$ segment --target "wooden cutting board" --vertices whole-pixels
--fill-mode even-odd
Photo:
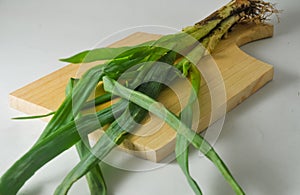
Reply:
[[[273,26],[265,24],[258,25],[252,24],[237,25],[226,38],[219,43],[212,56],[219,69],[224,81],[226,96],[226,111],[228,112],[258,90],[273,78],[273,67],[250,56],[239,49],[240,46],[253,41],[273,36]],[[62,68],[27,85],[15,91],[10,94],[10,105],[14,108],[30,115],[46,114],[57,109],[63,100],[65,92],[65,87],[70,77],[76,77],[80,65],[70,64]],[[168,125],[164,124],[159,130],[147,136],[130,135],[128,139],[126,139],[121,147],[128,152],[140,157],[156,162],[160,161],[173,152],[175,147],[175,139],[176,133]],[[201,131],[205,129],[221,116],[213,116],[211,113],[211,93],[207,86],[206,82],[202,82],[199,96],[200,112],[201,110],[200,121],[197,131]],[[111,45],[111,47],[130,45],[136,44],[150,40],[158,39],[160,35],[149,34],[140,32],[131,35]],[[178,113],[180,110],[180,106],[172,91],[164,90],[158,99],[174,112]],[[99,132],[95,132],[93,136],[94,138],[98,136]],[[50,117],[43,119],[49,121]],[[225,106],[220,104],[219,107]]]

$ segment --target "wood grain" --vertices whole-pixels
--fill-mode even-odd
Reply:
[[[199,96],[200,123],[196,124],[198,133],[212,124],[224,114],[221,110],[229,111],[235,107],[263,86],[273,78],[273,67],[248,55],[239,49],[240,46],[253,41],[273,36],[273,26],[264,24],[260,25],[246,24],[236,26],[226,38],[219,43],[211,58],[205,57],[199,64],[203,79]],[[63,100],[65,92],[65,87],[70,77],[77,77],[84,69],[78,65],[70,64],[15,91],[10,94],[10,105],[14,108],[30,115],[44,114],[56,110]],[[160,120],[152,116],[145,125],[137,130],[137,135],[131,135],[126,139],[121,147],[128,152],[140,157],[156,162],[159,162],[174,151],[176,134],[167,124],[163,124]],[[161,35],[156,35],[139,32],[131,35],[111,45],[111,47],[133,45],[150,40],[158,39]],[[181,107],[175,93],[171,90],[167,89],[162,92],[158,99],[161,102],[172,111],[176,113],[180,112]],[[213,66],[207,66],[207,63],[216,64],[221,79],[217,79],[214,75],[218,76]],[[182,89],[187,88],[180,82],[173,84]],[[150,130],[159,125],[163,126],[156,131],[152,132]],[[97,138],[101,133],[95,132],[92,137]],[[186,101],[182,97],[179,102]],[[43,119],[48,122],[50,117]],[[223,87],[225,94],[221,94]],[[92,62],[88,67],[95,65]],[[212,93],[215,91],[220,91],[217,93]]]

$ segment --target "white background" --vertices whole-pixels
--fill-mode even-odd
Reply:
[[[140,25],[162,25],[179,29],[202,19],[210,13],[227,2],[226,0],[211,1],[207,0],[165,0],[140,1],[136,0],[120,1],[105,0],[95,1],[55,0],[51,1],[35,0],[20,1],[14,0],[0,0],[0,91],[0,175],[34,143],[45,124],[39,120],[27,121],[11,121],[11,117],[23,114],[8,107],[8,94],[13,91],[47,74],[64,66],[58,59],[92,47],[103,38],[119,30]],[[285,11],[280,15],[281,22],[275,25],[275,33],[273,38],[249,44],[241,48],[253,56],[274,65],[275,69],[274,80],[227,115],[223,129],[215,147],[236,178],[248,194],[296,195],[300,193],[300,156],[299,152],[300,142],[300,65],[299,40],[300,30],[299,17],[300,3],[296,1],[277,0],[277,7]],[[110,194],[193,194],[176,163],[172,163],[166,166],[152,171],[142,172],[130,172],[121,170],[108,166],[104,166],[104,173]],[[42,168],[22,189],[20,194],[52,194],[54,189],[68,172],[78,161],[75,150],[71,149]],[[233,194],[233,192],[213,165],[204,158],[200,158],[197,152],[192,150],[190,157],[191,170],[192,174],[200,184],[204,193],[216,195]],[[89,194],[84,179],[74,185],[70,194]]]

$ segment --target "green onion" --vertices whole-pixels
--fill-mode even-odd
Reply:
[[[34,119],[38,119],[47,117],[55,114],[55,112],[49,112],[48,114],[40,115],[29,116],[21,117],[17,117],[11,118],[14,120],[23,120]]]
[[[84,51],[71,57],[63,59],[60,59],[60,61],[74,63],[84,63],[97,61],[104,60],[108,60],[120,58],[129,56],[128,55],[128,51],[132,52],[133,53],[132,51],[138,51],[140,52],[142,46],[149,45],[153,43],[153,41],[149,41],[149,42],[134,46],[128,46],[116,48],[96,48],[98,49]]]
[[[182,135],[178,133],[176,136],[176,143],[175,152],[177,161],[183,172],[184,173],[189,184],[195,193],[196,194],[202,194],[200,188],[194,179],[191,177],[188,166],[188,158],[189,146],[190,144],[187,138]],[[191,93],[189,100],[186,106],[180,114],[180,118],[183,123],[187,125],[187,127],[191,128],[193,115],[193,108],[196,101],[197,103],[197,97],[199,92],[201,77],[199,72],[197,68],[193,65],[191,65],[189,72],[190,81],[192,86]]]
[[[119,96],[128,100],[151,112],[162,119],[166,122],[175,130],[180,134],[186,138],[194,147],[204,154],[207,158],[211,160],[220,171],[236,193],[237,194],[245,194],[241,188],[235,180],[224,163],[212,147],[201,135],[197,134],[183,123],[182,123],[178,117],[164,107],[163,107],[157,102],[148,96],[142,93],[126,88],[108,77],[103,78],[104,85],[104,89],[109,92],[115,95]]]
[[[104,135],[99,140],[92,149],[92,155],[86,155],[71,171],[65,178],[55,191],[55,194],[66,194],[74,182],[75,182],[88,172],[88,171],[102,160],[115,146],[120,144],[124,139],[129,132],[132,131],[136,124],[142,120],[148,112],[148,111],[134,104],[130,103],[127,109],[116,121],[111,124]],[[163,88],[163,84],[156,82],[149,82],[141,85],[137,88],[137,90],[155,99]],[[175,61],[175,56],[173,52],[171,52],[159,60],[171,64]],[[160,72],[158,80],[166,79],[171,69],[171,67]],[[154,68],[151,72],[157,72],[157,67],[152,64]],[[97,156],[94,155],[97,154]]]
[[[111,122],[114,120],[114,116],[113,112],[122,113],[127,104],[124,104],[124,102],[120,102],[113,106],[113,108],[107,108],[98,112],[97,115],[98,120],[95,121],[95,115],[87,115],[80,118],[74,121],[68,123],[62,126],[50,135],[43,139],[38,143],[33,146],[30,150],[17,161],[14,164],[5,174],[1,176],[0,183],[0,194],[8,195],[11,194],[16,194],[26,181],[40,168],[48,162],[64,151],[68,149],[78,142],[81,138],[78,133],[79,131],[82,135],[86,135],[99,128],[99,122],[101,126],[103,126]]]
[[[182,32],[170,35],[166,35],[157,40],[144,43],[135,46],[115,48],[98,48],[94,50],[86,51],[62,60],[71,63],[93,62],[101,60],[107,60],[90,69],[78,80],[71,79],[70,85],[68,85],[66,98],[55,112],[52,118],[34,145],[0,177],[0,195],[11,195],[16,194],[28,179],[33,176],[35,172],[58,155],[75,145],[81,160],[71,171],[57,188],[54,194],[66,194],[74,183],[85,174],[92,194],[106,194],[107,192],[99,164],[102,160],[115,146],[121,144],[127,135],[134,131],[136,124],[142,121],[149,111],[162,118],[177,132],[176,145],[175,149],[177,160],[189,183],[196,194],[202,194],[201,190],[190,174],[188,167],[188,145],[191,145],[203,153],[217,167],[236,194],[245,194],[219,156],[206,140],[191,130],[192,108],[196,100],[200,84],[200,76],[195,65],[207,51],[212,52],[222,37],[238,22],[263,22],[268,14],[277,13],[271,4],[258,0],[233,0],[203,20],[190,27],[184,28]],[[187,76],[192,84],[192,89],[188,104],[180,115],[182,121],[174,114],[169,111],[154,100],[164,88],[163,82],[173,81],[178,76],[172,68],[180,70],[183,76]],[[84,145],[83,141],[87,141],[87,135],[104,125],[108,125],[108,129],[92,148],[88,145]],[[121,100],[109,107],[101,110],[94,114],[83,114],[82,110],[107,102],[111,99],[114,95],[121,96]],[[107,93],[97,97],[93,100],[88,100],[102,80],[104,83],[104,87]],[[115,81],[121,77],[124,81],[125,85],[131,89],[125,87]],[[44,117],[47,115],[26,117],[27,119]],[[167,67],[160,67],[158,63],[168,63]],[[157,77],[157,81],[150,80]],[[191,51],[186,55],[187,49]]]
[[[101,193],[101,194],[105,195],[106,193],[106,186],[101,169],[99,165],[95,165],[86,175],[86,179],[91,193],[91,195],[97,195]],[[88,140],[88,136],[86,135],[82,135],[81,133],[81,140],[76,144],[76,148],[77,152],[79,155],[80,159],[82,159],[84,155],[90,154],[90,146]],[[73,89],[78,81],[78,79],[75,79],[71,78],[66,88],[66,95],[71,94],[72,94]],[[81,115],[79,114],[77,118]]]

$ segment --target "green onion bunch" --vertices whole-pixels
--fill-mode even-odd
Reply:
[[[106,60],[91,68],[79,79],[71,79],[67,87],[65,100],[53,114],[52,118],[34,145],[0,177],[0,195],[12,195],[17,193],[25,183],[29,179],[44,165],[68,149],[75,145],[81,161],[73,168],[56,189],[54,194],[59,195],[66,194],[73,184],[82,177],[86,178],[91,194],[107,194],[105,180],[102,174],[100,164],[105,156],[135,130],[136,125],[144,120],[149,112],[161,118],[177,132],[175,153],[177,161],[186,177],[188,182],[195,194],[202,194],[199,186],[189,173],[188,160],[188,146],[191,145],[205,155],[219,170],[236,194],[244,194],[243,190],[236,181],[222,160],[210,144],[201,136],[191,129],[191,120],[195,104],[200,87],[201,76],[196,64],[206,52],[212,52],[218,43],[234,25],[240,22],[263,22],[268,16],[276,11],[271,4],[258,0],[233,0],[226,5],[195,25],[184,28],[182,32],[163,36],[155,41],[150,41],[139,45],[115,48],[100,48],[82,52],[69,58],[62,59],[62,61],[73,63],[97,62],[102,60]],[[164,83],[173,81],[182,76],[187,77],[192,87],[188,102],[179,115],[175,115],[163,106],[152,106],[160,104],[155,100],[165,87]],[[93,147],[88,144],[88,134],[104,126],[107,127],[104,133]],[[96,112],[96,114],[90,114],[84,110],[110,101],[114,99],[113,103],[109,106]],[[90,97],[99,86],[104,88],[105,93],[91,100]],[[49,116],[45,115],[24,118],[35,118]],[[117,81],[121,76],[125,78],[123,82]],[[159,66],[160,63],[168,64],[168,66]]]

